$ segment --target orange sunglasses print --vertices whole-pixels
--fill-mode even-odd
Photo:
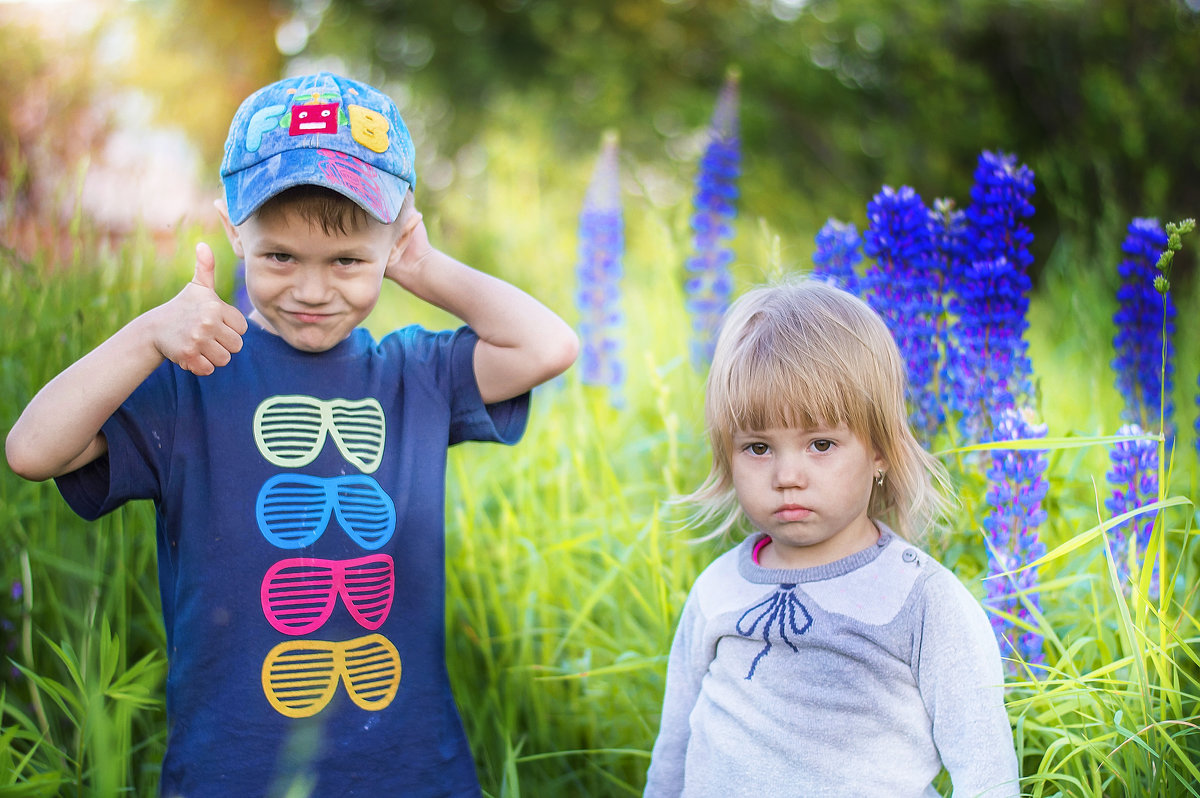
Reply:
[[[282,715],[292,718],[306,718],[317,714],[330,703],[340,681],[344,682],[350,699],[361,709],[375,711],[384,709],[394,700],[401,678],[401,661],[395,646],[382,635],[373,634],[342,642],[311,640],[287,641],[274,647],[263,662],[262,683],[265,694],[272,707]]]

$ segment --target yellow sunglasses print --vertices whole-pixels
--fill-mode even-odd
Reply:
[[[342,642],[311,640],[295,640],[282,643],[273,648],[264,661],[262,669],[262,683],[265,695],[273,708],[283,715],[292,718],[307,718],[318,713],[329,704],[340,680],[345,682],[350,699],[360,708],[370,711],[382,710],[394,700],[401,677],[401,661],[395,646],[382,635],[373,634]]]
[[[341,399],[321,400],[307,395],[279,395],[264,400],[256,410],[253,424],[255,441],[261,454],[273,465],[289,468],[301,467],[312,463],[323,448],[327,437],[331,437],[341,454],[364,473],[373,473],[382,461],[385,436],[385,419],[380,403],[372,398],[354,401]]]

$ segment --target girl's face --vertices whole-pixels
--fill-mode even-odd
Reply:
[[[733,486],[740,505],[755,527],[772,538],[772,544],[761,552],[763,566],[777,568],[800,568],[827,564],[862,550],[875,543],[879,533],[866,513],[876,472],[886,466],[880,454],[843,425],[808,429],[786,427],[736,431],[732,440],[731,466]]]

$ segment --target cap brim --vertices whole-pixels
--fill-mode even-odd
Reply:
[[[270,198],[289,188],[301,185],[323,186],[348,197],[374,218],[385,224],[391,224],[397,217],[410,186],[402,179],[339,151],[313,148],[304,148],[282,152],[222,179],[231,222],[239,226]]]

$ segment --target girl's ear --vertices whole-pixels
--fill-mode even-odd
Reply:
[[[214,205],[221,219],[222,225],[233,250],[237,257],[244,259],[245,257],[238,229],[231,223],[226,202],[222,197],[214,201]]]

